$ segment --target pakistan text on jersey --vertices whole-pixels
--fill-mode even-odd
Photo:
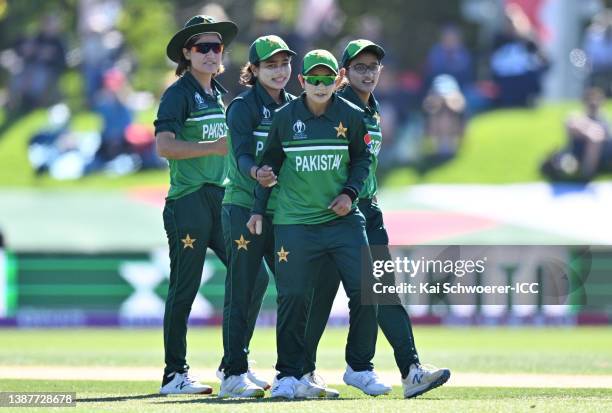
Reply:
[[[339,170],[342,164],[343,154],[321,154],[319,155],[314,155],[296,156],[295,160],[296,170],[298,172],[310,172],[334,170]]]
[[[214,123],[212,124],[203,124],[203,131],[202,136],[203,140],[215,140],[227,135],[227,127],[225,123]]]

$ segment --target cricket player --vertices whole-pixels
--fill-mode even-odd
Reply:
[[[260,164],[271,167],[278,180],[278,192],[273,220],[276,256],[275,263],[278,295],[277,326],[277,374],[272,387],[271,397],[294,398],[306,381],[303,372],[305,363],[304,340],[310,297],[313,293],[313,274],[321,273],[321,266],[329,260],[339,274],[349,298],[350,324],[346,354],[347,370],[344,377],[350,377],[350,382],[370,394],[386,394],[392,389],[380,381],[373,369],[372,361],[377,336],[376,307],[361,305],[361,275],[362,253],[366,250],[368,265],[372,265],[365,232],[365,219],[355,206],[369,172],[371,158],[366,145],[368,140],[363,111],[334,93],[341,80],[336,59],[326,50],[314,50],[305,55],[299,80],[305,91],[301,96],[278,110],[272,123]],[[270,189],[259,185],[256,189],[255,203],[252,217],[247,224],[254,235],[263,221]],[[326,396],[325,388],[308,380],[313,398]]]
[[[229,157],[230,161],[229,179],[223,201],[222,219],[228,260],[228,270],[225,286],[225,299],[226,303],[223,321],[223,340],[226,351],[223,363],[224,371],[219,375],[222,380],[220,397],[262,397],[271,384],[256,375],[248,366],[248,346],[253,330],[249,325],[249,319],[256,320],[268,283],[268,274],[264,271],[258,271],[264,257],[270,269],[274,270],[274,244],[271,221],[277,191],[273,190],[263,218],[265,222],[263,233],[257,236],[251,235],[246,226],[251,214],[255,186],[258,179],[267,185],[276,180],[270,167],[258,167],[271,124],[277,109],[296,98],[283,89],[291,77],[291,58],[296,55],[279,36],[270,35],[257,38],[249,48],[249,60],[242,70],[240,83],[249,89],[234,99],[227,109],[228,139],[231,149]]]
[[[370,172],[359,194],[358,207],[365,217],[368,243],[373,246],[387,246],[390,242],[376,198],[377,188],[376,170],[378,163],[378,155],[382,145],[382,136],[379,105],[373,93],[377,85],[382,68],[382,61],[386,51],[380,46],[363,38],[348,43],[343,52],[341,64],[348,81],[341,85],[338,95],[361,108],[364,112],[369,138],[366,143],[371,157]],[[394,351],[394,356],[401,375],[401,380],[405,397],[410,399],[444,384],[450,378],[450,370],[424,366],[420,363],[415,344],[410,317],[398,299],[394,304],[378,305],[378,323]],[[326,325],[340,280],[336,278],[335,282],[329,277],[323,281],[325,288],[318,288],[319,294],[315,295],[309,315],[308,330],[305,335],[307,353],[305,371],[314,373],[317,346]],[[387,260],[391,258],[387,248],[373,248],[372,253],[374,260]],[[386,273],[384,283],[395,285],[393,273]],[[350,376],[344,376],[345,383],[350,384]],[[382,251],[382,256],[375,256]]]
[[[217,22],[212,17],[200,15],[191,18],[172,38],[166,48],[167,57],[178,64],[176,73],[179,78],[163,94],[155,122],[156,145],[159,155],[168,159],[170,174],[170,186],[163,213],[164,226],[168,240],[170,255],[170,282],[165,305],[164,330],[165,369],[160,390],[160,394],[210,394],[213,388],[199,382],[189,375],[189,366],[186,361],[186,346],[187,322],[194,300],[199,289],[206,252],[210,247],[223,263],[227,263],[221,225],[221,204],[224,194],[224,182],[227,176],[227,155],[225,112],[222,98],[226,91],[216,78],[223,72],[222,59],[223,51],[237,35],[238,27],[230,21]]]

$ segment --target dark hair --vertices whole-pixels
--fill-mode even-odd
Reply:
[[[257,80],[255,75],[252,70],[251,65],[259,67],[259,63],[254,63],[248,62],[240,69],[239,83],[240,85],[248,87],[254,86]]]
[[[347,76],[343,76],[341,81],[339,85],[336,87],[336,91],[341,91],[345,89],[350,83]]]
[[[185,58],[185,57],[181,50],[179,61],[177,67],[175,71],[176,76],[182,76],[186,71],[190,69],[191,65],[191,61]],[[196,43],[200,36],[196,35],[188,40],[182,48],[190,49]],[[218,75],[224,72],[225,70],[223,63],[221,63],[216,73],[212,76],[213,78]]]

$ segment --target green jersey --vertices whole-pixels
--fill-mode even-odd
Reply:
[[[213,141],[227,135],[227,127],[225,121],[225,108],[221,97],[228,92],[214,79],[212,80],[213,96],[205,93],[198,82],[188,70],[165,91],[162,97],[155,122],[155,133],[166,131],[174,133],[176,139],[193,142],[206,141]],[[207,183],[224,187],[227,175],[227,157],[218,155],[210,155],[201,157],[177,160],[168,160],[170,172],[170,187],[167,198],[176,199],[195,191]]]
[[[280,106],[292,101],[296,97],[281,90],[281,105],[276,103],[260,83],[256,82],[254,86],[237,97],[231,102],[227,109],[228,143],[232,149],[229,158],[229,180],[227,184],[223,204],[232,204],[251,209],[254,199],[254,192],[257,181],[250,176],[250,168],[261,161],[264,146],[276,111]],[[273,190],[267,205],[267,212],[271,214],[274,210],[277,191]]]
[[[364,112],[353,104],[334,94],[328,107],[324,114],[318,117],[312,114],[306,105],[304,93],[300,98],[294,100],[278,110],[273,120],[260,164],[271,166],[278,177],[278,195],[273,224],[317,224],[331,221],[339,217],[332,210],[328,208],[333,199],[343,192],[351,193],[355,201],[369,172],[370,158],[366,143],[369,139],[364,121]],[[257,184],[255,205],[252,212],[261,214],[265,209],[265,201],[270,191]]]
[[[377,182],[376,173],[378,162],[378,157],[382,144],[382,134],[380,122],[380,112],[379,105],[372,93],[366,106],[349,84],[345,88],[338,92],[340,96],[360,107],[365,112],[365,123],[371,140],[367,144],[371,157],[370,172],[359,195],[360,199],[371,199],[377,194]]]

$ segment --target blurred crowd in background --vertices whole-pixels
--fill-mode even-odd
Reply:
[[[126,33],[127,5],[119,0],[79,0],[72,26],[58,12],[42,14],[33,29],[20,31],[0,55],[0,64],[6,72],[2,97],[6,123],[38,108],[50,108],[48,125],[30,138],[30,161],[38,174],[48,173],[59,179],[73,179],[102,169],[120,175],[145,169],[165,167],[165,162],[155,154],[152,125],[138,122],[138,112],[154,111],[160,93],[173,79],[173,67],[165,57],[165,46],[172,33],[192,14],[205,14],[236,21],[241,28],[240,36],[225,55],[226,72],[219,79],[229,91],[226,104],[243,89],[238,85],[238,71],[245,62],[246,51],[251,41],[262,34],[279,34],[299,55],[294,61],[294,75],[304,53],[312,48],[327,47],[338,56],[348,40],[366,38],[384,46],[387,52],[379,85],[375,93],[381,105],[385,147],[380,156],[382,172],[397,165],[412,164],[427,169],[453,158],[460,149],[467,125],[472,117],[485,111],[511,107],[534,107],[541,101],[547,75],[559,64],[583,69],[576,78],[585,106],[584,113],[571,115],[566,121],[567,145],[544,162],[541,170],[552,179],[589,179],[612,164],[612,136],[601,107],[606,98],[612,96],[612,13],[603,1],[593,0],[590,15],[567,59],[560,61],[547,53],[545,45],[549,34],[539,19],[535,5],[543,6],[546,1],[492,0],[456,0],[469,12],[471,6],[496,4],[501,14],[493,25],[471,21],[462,15],[434,19],[436,36],[425,40],[428,49],[407,63],[404,57],[413,37],[421,35],[407,26],[398,28],[399,40],[389,38],[385,19],[372,10],[353,19],[351,27],[346,27],[348,2],[306,0],[289,2],[259,1],[249,2],[248,16],[250,24],[246,27],[220,4],[182,1],[184,8],[169,7],[173,27],[159,27],[161,39],[142,29],[130,42]],[[69,124],[74,111],[93,111],[101,120],[101,129],[90,133],[74,132]],[[153,65],[141,58],[140,47],[157,49],[156,75],[133,87],[133,79]],[[68,72],[78,75],[77,99],[68,100],[67,95],[75,93],[64,78]],[[292,24],[287,24],[285,13],[290,4],[296,17]],[[291,93],[300,93],[296,79],[287,86]],[[466,31],[473,41],[466,42]],[[140,16],[131,16],[134,23]]]

